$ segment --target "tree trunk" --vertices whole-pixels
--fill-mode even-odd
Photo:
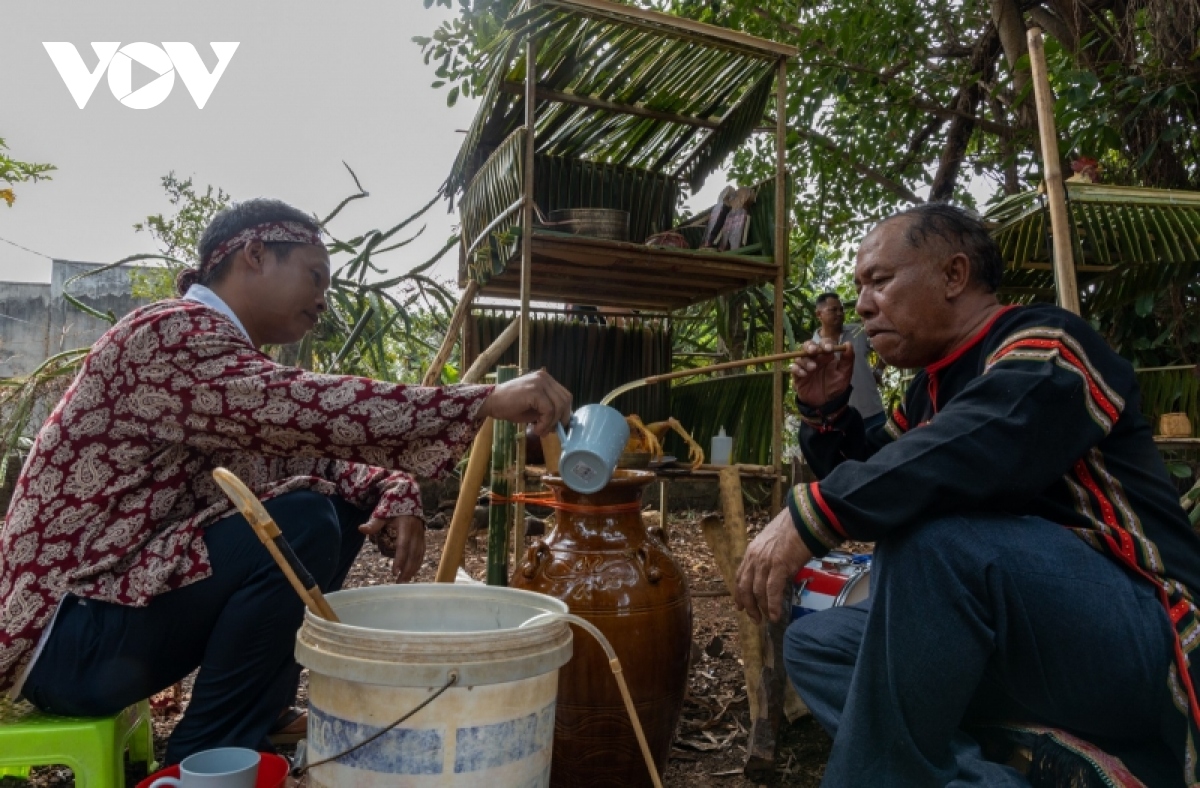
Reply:
[[[978,106],[986,94],[985,84],[994,78],[995,62],[1000,50],[1000,38],[996,25],[988,23],[974,47],[968,70],[970,81],[961,87],[952,105],[958,113],[952,118],[929,197],[930,202],[949,200],[953,194],[963,159],[976,124],[976,114]]]
[[[1020,97],[1030,85],[1031,73],[1028,64],[1021,67],[1017,66],[1021,57],[1028,54],[1025,22],[1017,0],[989,0],[992,23],[996,27],[1009,69],[1012,75],[1014,95]],[[1018,127],[1025,129],[1033,129],[1036,122],[1031,91],[1018,106],[1014,107]]]

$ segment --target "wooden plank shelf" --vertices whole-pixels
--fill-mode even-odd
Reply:
[[[543,231],[534,231],[531,299],[590,305],[665,310],[674,310],[743,288],[774,281],[777,268],[770,258],[721,252],[658,247]],[[520,292],[519,258],[510,262],[505,272],[493,276],[479,291],[486,296],[517,298]]]

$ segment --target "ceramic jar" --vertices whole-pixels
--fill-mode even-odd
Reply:
[[[571,612],[586,619],[600,629],[614,647],[660,774],[664,770],[678,723],[686,687],[693,612],[684,572],[665,546],[645,529],[637,503],[645,486],[655,478],[652,473],[618,470],[608,486],[594,494],[581,494],[568,489],[557,476],[544,479],[558,501],[572,508],[558,511],[556,528],[530,548],[512,580],[513,587],[545,593],[566,602]],[[555,788],[652,786],[651,780],[605,653],[587,632],[574,628],[574,656],[560,671],[551,784]],[[625,505],[624,511],[613,511],[611,507]]]

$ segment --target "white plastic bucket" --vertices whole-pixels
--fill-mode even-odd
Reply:
[[[312,767],[308,773],[309,786],[339,788],[411,788],[477,786],[492,788],[544,788],[549,785],[558,671],[571,657],[571,630],[566,623],[556,620],[519,629],[520,624],[545,612],[567,613],[567,606],[559,600],[525,590],[442,583],[367,587],[334,593],[326,597],[342,623],[331,623],[308,613],[297,637],[296,659],[309,669],[308,763],[313,764],[343,752],[396,721],[445,685],[452,671],[458,678],[455,684],[418,713],[365,746],[333,762]]]

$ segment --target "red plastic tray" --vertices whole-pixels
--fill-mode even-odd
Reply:
[[[260,753],[260,762],[256,782],[256,788],[283,788],[290,768],[288,761],[279,755],[268,753]],[[180,769],[177,764],[154,773],[138,783],[136,788],[148,788],[157,779],[168,776],[178,778]]]

